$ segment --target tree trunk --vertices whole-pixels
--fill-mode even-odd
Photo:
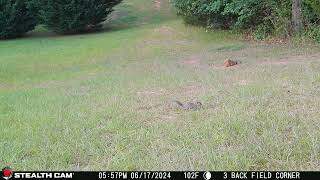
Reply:
[[[292,0],[292,15],[293,29],[295,33],[299,33],[302,29],[303,28],[302,17],[302,0]]]

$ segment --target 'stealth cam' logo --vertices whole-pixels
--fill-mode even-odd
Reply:
[[[13,173],[11,169],[8,167],[6,167],[2,169],[1,176],[3,179],[7,180],[11,178]]]

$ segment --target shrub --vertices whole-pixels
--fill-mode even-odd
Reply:
[[[36,12],[37,14],[36,8],[32,5],[32,1],[30,0],[0,0],[0,39],[14,38],[17,37],[21,36],[27,32],[31,30],[33,30],[37,23],[36,16]]]
[[[234,16],[225,14],[223,14],[224,9],[227,4],[228,3],[232,1],[230,0],[214,0],[210,1],[196,0],[174,0],[173,3],[177,10],[178,15],[181,15],[184,19],[186,23],[197,25],[201,25],[213,27],[218,28],[228,28],[234,24],[234,20],[235,20]]]
[[[223,11],[224,14],[232,14],[237,17],[235,23],[235,27],[242,28],[249,28],[260,24],[263,23],[264,19],[263,17],[270,15],[270,12],[266,9],[265,8],[267,4],[265,0],[234,0],[225,5],[227,6],[225,8]]]
[[[258,26],[257,27],[254,31],[253,34],[254,39],[258,40],[262,40],[267,38],[271,33],[272,31],[270,27],[270,26],[262,24]]]
[[[304,19],[306,24],[309,25],[319,24],[320,20],[320,2],[317,0],[305,0],[304,3],[303,13]]]
[[[244,29],[253,28],[258,26],[262,24],[266,24],[267,18],[272,15],[272,5],[271,1],[261,0],[213,0],[209,1],[197,0],[173,0],[174,4],[177,9],[179,15],[183,16],[187,23],[190,23],[189,19],[193,20],[191,24],[197,24],[204,25],[212,27],[218,27],[231,28]],[[198,22],[201,21],[201,23]]]
[[[292,23],[291,25],[292,0],[209,0],[172,0],[175,6],[179,15],[183,16],[187,23],[190,23],[198,25],[203,25],[216,28],[217,27],[231,28],[243,30],[250,30],[256,38],[261,39],[268,37],[270,35],[274,35],[286,37],[291,35]],[[320,21],[320,4],[319,0],[303,0],[303,8],[304,24],[310,33],[310,27],[319,27]],[[319,30],[315,30],[310,34],[315,34]]]
[[[316,41],[316,42],[320,43],[320,26],[318,25],[310,25],[306,30],[304,33],[304,37],[305,36]]]
[[[40,16],[44,24],[50,29],[56,32],[61,33],[75,33],[98,29],[102,27],[101,23],[106,20],[106,17],[113,11],[113,7],[121,2],[123,0],[43,0],[39,1],[41,9],[40,12]]]

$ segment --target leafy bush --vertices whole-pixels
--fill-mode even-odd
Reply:
[[[320,22],[320,1],[316,0],[305,0],[303,12],[304,18],[306,24],[309,25],[319,24]]]
[[[316,42],[320,43],[320,26],[318,25],[312,25],[308,27],[304,33],[304,37],[305,36],[316,41]]]
[[[41,9],[40,12],[40,16],[44,24],[50,29],[56,32],[61,33],[75,33],[98,29],[102,27],[101,23],[106,20],[106,17],[113,11],[113,7],[121,2],[123,0],[39,0],[40,5]]]
[[[264,18],[260,18],[262,17],[270,15],[270,12],[264,9],[265,8],[267,4],[265,0],[234,0],[227,4],[223,12],[225,14],[232,14],[237,18],[235,23],[235,27],[242,28],[247,28],[260,24],[264,21]]]
[[[186,20],[190,19],[194,21],[192,24],[205,24],[206,26],[217,27],[233,28],[244,29],[251,28],[264,23],[268,17],[272,15],[272,13],[270,1],[262,0],[213,0],[209,1],[197,0],[174,0],[174,4],[178,11],[178,14],[183,16]],[[202,23],[196,23],[200,21]],[[189,23],[189,21],[185,22]]]
[[[270,27],[270,26],[263,24],[262,24],[258,26],[257,27],[254,31],[253,33],[253,37],[257,40],[261,40],[265,39],[270,35],[272,31]]]
[[[0,0],[0,39],[13,38],[21,36],[27,32],[31,30],[33,30],[37,23],[36,16],[37,11],[36,9],[33,5],[31,0]]]
[[[219,27],[239,29],[244,30],[248,29],[259,39],[263,39],[270,35],[285,36],[283,37],[290,36],[292,27],[291,22],[292,14],[291,16],[292,0],[209,0],[211,1],[203,0],[173,0],[174,4],[177,9],[179,15],[183,16],[187,23],[209,26],[210,27]],[[303,6],[304,24],[308,30],[308,26],[313,27],[320,24],[320,0],[303,0]]]
[[[201,25],[213,27],[218,28],[228,28],[234,24],[234,22],[235,18],[231,15],[231,16],[228,15],[223,13],[225,6],[232,0],[214,0],[210,1],[196,0],[174,0],[173,2],[175,6],[177,9],[178,14],[182,16],[186,22],[187,23],[197,25]]]

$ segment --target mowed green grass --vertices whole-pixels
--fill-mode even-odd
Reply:
[[[167,1],[161,1],[161,7],[157,8],[152,0],[126,0],[112,15],[103,32],[69,36],[57,36],[40,27],[26,38],[0,42],[0,166],[10,166],[16,170],[320,170],[320,57],[319,48],[314,46],[299,47],[288,44],[268,44],[243,41],[240,34],[224,31],[210,31],[200,28],[185,26],[180,18],[175,16]],[[201,101],[204,107],[197,111],[180,111],[170,108],[171,100],[190,101]],[[221,66],[226,58],[242,61],[239,66],[227,69]]]

